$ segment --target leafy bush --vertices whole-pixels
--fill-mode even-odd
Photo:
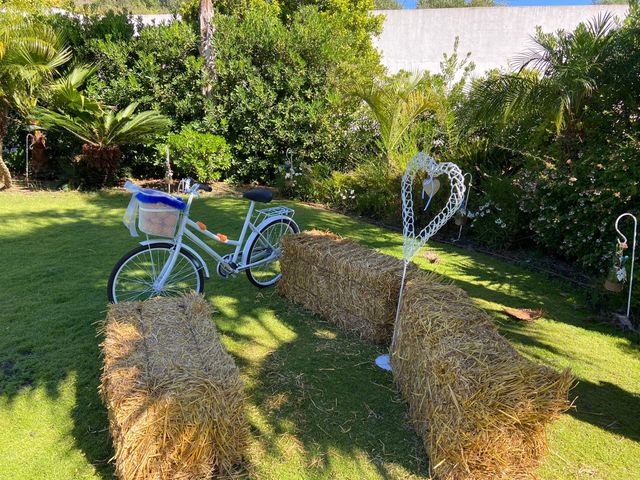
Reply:
[[[400,185],[401,177],[391,174],[385,169],[381,169],[376,163],[366,163],[347,173],[334,172],[331,177],[331,182],[328,186],[327,191],[330,195],[327,203],[335,207],[394,224],[398,224],[401,212]]]
[[[403,4],[397,0],[375,0],[375,8],[384,10],[385,9],[403,9]]]
[[[89,80],[86,93],[95,99],[119,109],[135,101],[144,109],[155,109],[172,118],[174,124],[181,125],[200,119],[204,116],[205,99],[201,91],[205,81],[202,69],[203,63],[198,51],[198,36],[189,24],[177,20],[167,25],[144,26],[125,12],[118,13],[110,12],[104,15],[88,15],[83,22],[75,17],[56,15],[46,17],[47,22],[58,29],[73,49],[76,61],[96,65],[96,75]],[[140,34],[134,37],[134,22],[135,28]]]
[[[580,25],[573,32],[563,31],[552,34],[537,32],[538,52],[523,61],[523,70],[514,74],[491,73],[475,84],[462,112],[466,123],[472,126],[467,131],[468,138],[481,138],[486,146],[485,155],[476,157],[475,167],[488,174],[488,178],[499,176],[506,184],[511,178],[512,188],[505,184],[504,191],[511,191],[520,221],[510,243],[531,239],[542,248],[576,262],[579,267],[594,273],[605,273],[611,261],[611,243],[615,237],[613,223],[618,215],[638,204],[639,170],[636,166],[639,150],[640,126],[637,111],[640,101],[638,93],[640,73],[640,17],[636,2],[632,2],[630,15],[621,28],[608,16],[602,16]],[[494,226],[490,220],[499,213],[494,211],[474,220],[473,231],[480,239],[499,240],[508,227]],[[496,189],[481,178],[477,188],[479,205],[494,205]]]
[[[202,61],[198,53],[198,38],[190,26],[183,22],[174,22],[169,25],[163,25],[142,28],[139,36],[126,41],[116,41],[109,37],[90,39],[87,46],[93,59],[99,65],[97,73],[90,81],[87,88],[88,94],[107,104],[121,107],[133,101],[139,102],[141,108],[157,110],[173,119],[175,124],[181,125],[203,118],[205,101],[202,91],[203,82]]]
[[[117,12],[111,10],[101,15],[89,14],[82,17],[63,14],[49,14],[42,16],[42,20],[50,25],[61,34],[74,53],[74,57],[84,62],[90,62],[94,60],[92,50],[88,45],[91,40],[109,40],[113,42],[129,42],[134,39],[135,19],[130,19],[129,14],[124,10]],[[143,25],[137,24],[138,29]]]
[[[178,133],[169,134],[167,142],[170,150],[173,163],[178,174],[184,177],[192,177],[203,182],[219,180],[226,175],[231,164],[231,156],[229,147],[223,137],[207,133],[200,133],[187,125]]]
[[[79,18],[60,15],[42,17],[65,37],[73,49],[75,62],[83,62],[95,65],[96,73],[88,79],[84,95],[120,110],[133,102],[139,103],[142,109],[157,110],[172,119],[174,127],[179,130],[180,126],[204,119],[206,98],[201,92],[205,79],[198,50],[198,36],[188,23],[176,21],[168,25],[144,26],[125,12],[109,12],[104,15],[88,15],[82,22]],[[155,145],[132,144],[123,149],[121,167],[125,173],[141,177],[162,175],[161,162],[156,154],[157,149]],[[55,145],[55,157],[59,159],[59,174],[66,176],[68,171],[74,176],[78,173],[76,166],[70,164],[78,149],[68,136],[49,132],[50,145]],[[134,37],[134,24],[139,34]]]
[[[628,210],[629,206],[638,205],[640,200],[638,185],[640,181],[640,169],[637,160],[640,154],[640,143],[634,140],[618,143],[614,149],[601,148],[591,150],[586,157],[582,155],[574,160],[568,160],[562,164],[545,166],[537,175],[529,172],[523,185],[526,189],[520,204],[523,210],[531,214],[531,226],[540,245],[554,251],[558,251],[568,258],[577,261],[581,267],[595,272],[606,273],[611,259],[612,243],[615,238],[614,221],[618,215]],[[639,213],[632,208],[633,213]]]
[[[353,85],[379,70],[378,58],[369,40],[362,42],[359,35],[350,30],[352,19],[342,12],[321,11],[315,6],[305,6],[293,12],[286,23],[281,19],[279,9],[275,6],[259,2],[241,15],[219,16],[215,39],[217,51],[217,77],[212,94],[213,107],[207,120],[209,127],[223,134],[234,147],[233,179],[247,181],[269,181],[284,162],[285,151],[291,149],[302,164],[326,163],[338,168],[357,163],[369,154],[371,138],[370,123],[362,116],[360,102],[347,94]]]

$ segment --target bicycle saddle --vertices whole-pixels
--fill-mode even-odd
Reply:
[[[273,194],[270,190],[263,188],[254,188],[244,193],[243,196],[245,198],[257,202],[266,203],[270,203],[273,198]]]

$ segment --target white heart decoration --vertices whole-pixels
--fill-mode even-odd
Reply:
[[[420,248],[436,233],[440,230],[445,223],[451,218],[460,207],[464,199],[465,187],[463,174],[458,166],[450,162],[438,163],[431,157],[421,152],[410,160],[402,180],[403,227],[404,241],[404,258],[407,262],[412,259]],[[446,173],[451,186],[451,193],[445,207],[416,235],[414,220],[413,183],[416,174],[423,170],[433,178]]]

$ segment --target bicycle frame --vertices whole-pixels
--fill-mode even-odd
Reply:
[[[190,210],[196,192],[191,191],[180,221],[177,232],[173,239],[174,251],[157,276],[152,287],[157,291],[162,290],[167,279],[174,268],[179,251],[183,248],[193,254],[199,260],[207,278],[210,276],[205,260],[192,248],[184,243],[185,237],[199,247],[211,257],[221,263],[227,265],[231,273],[237,273],[264,263],[269,262],[279,257],[279,253],[273,245],[269,244],[274,250],[272,254],[256,262],[247,265],[247,252],[243,250],[243,246],[250,243],[254,236],[258,236],[263,225],[278,218],[291,218],[285,215],[275,215],[265,219],[257,225],[252,224],[251,219],[255,209],[255,201],[250,202],[241,232],[238,239],[223,239],[189,218]],[[193,232],[195,231],[219,243],[235,246],[233,254],[223,256],[218,253]],[[141,245],[151,245],[155,243],[166,243],[167,239],[141,241]],[[251,231],[248,238],[246,238],[249,231]]]

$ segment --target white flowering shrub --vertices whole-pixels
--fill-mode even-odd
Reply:
[[[628,210],[636,214],[640,199],[639,185],[640,181],[640,146],[631,141],[617,149],[612,149],[606,153],[594,152],[587,156],[577,156],[575,160],[568,160],[562,164],[548,165],[539,172],[524,173],[521,177],[521,186],[524,193],[520,201],[520,207],[530,218],[530,226],[535,234],[536,243],[577,263],[581,268],[594,273],[606,274],[610,267],[613,255],[612,243],[616,238],[614,223],[618,215]],[[631,226],[622,224],[630,235]]]
[[[528,219],[520,212],[519,201],[521,192],[515,181],[508,177],[501,177],[497,176],[486,179],[471,195],[470,204],[466,210],[469,225],[474,238],[481,243],[493,248],[504,249],[527,240],[531,237],[528,228]]]

